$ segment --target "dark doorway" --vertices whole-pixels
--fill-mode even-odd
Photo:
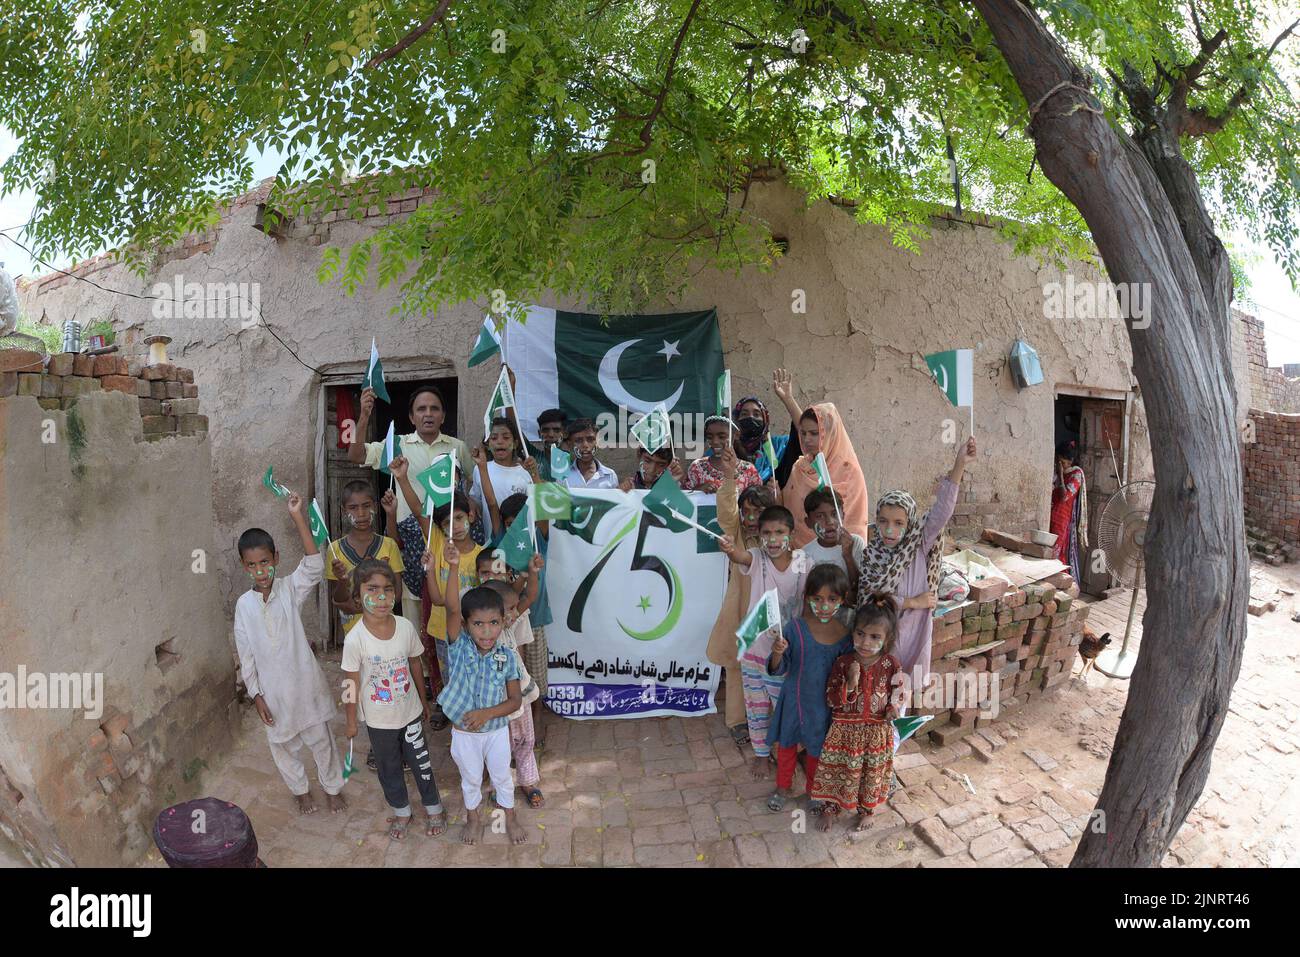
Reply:
[[[370,483],[378,500],[388,488],[388,479],[382,472],[348,462],[346,446],[340,444],[342,420],[360,414],[360,384],[325,385],[326,423],[326,463],[325,500],[322,504],[332,539],[342,535],[342,487],[356,479]],[[411,397],[418,387],[431,384],[436,387],[443,398],[446,415],[442,431],[451,436],[457,435],[458,381],[455,377],[433,377],[385,383],[392,402],[377,401],[365,441],[379,441],[386,435],[390,422],[395,423],[395,433],[399,436],[415,431],[407,412]],[[343,636],[339,617],[331,608],[329,638],[329,646],[342,645]],[[395,538],[395,530],[387,528],[384,514],[380,509],[379,526],[381,534]]]
[[[1078,464],[1084,472],[1087,492],[1087,547],[1081,551],[1081,591],[1102,596],[1113,584],[1110,574],[1104,570],[1094,571],[1093,553],[1098,549],[1098,532],[1101,514],[1110,498],[1121,487],[1124,453],[1125,402],[1120,399],[1067,395],[1057,395],[1055,402],[1055,445],[1072,439],[1078,446]]]

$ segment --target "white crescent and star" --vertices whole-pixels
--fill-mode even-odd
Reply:
[[[630,411],[649,412],[661,402],[669,412],[680,399],[684,390],[684,382],[679,384],[676,390],[669,397],[662,399],[643,400],[632,395],[623,385],[619,376],[619,362],[624,351],[643,340],[638,338],[620,342],[605,353],[600,363],[598,371],[598,381],[605,394],[614,404],[624,406]],[[680,356],[680,352],[676,348],[677,342],[670,343],[664,340],[664,348],[657,353],[665,355],[666,359],[671,359],[673,354]]]

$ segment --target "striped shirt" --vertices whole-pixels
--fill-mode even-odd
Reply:
[[[495,707],[507,699],[506,683],[511,680],[521,680],[515,654],[499,639],[492,649],[485,653],[481,652],[471,637],[462,631],[461,636],[448,647],[448,676],[444,687],[438,697],[438,702],[447,718],[460,728],[466,712]],[[478,731],[488,732],[507,726],[509,714],[487,720]]]

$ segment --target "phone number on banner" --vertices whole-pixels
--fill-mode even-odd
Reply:
[[[636,715],[656,711],[672,711],[685,714],[709,713],[711,709],[709,690],[650,685],[550,684],[547,691],[546,704],[556,714],[572,717],[616,717]]]

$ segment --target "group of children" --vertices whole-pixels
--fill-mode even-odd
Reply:
[[[554,480],[575,488],[649,488],[667,471],[686,489],[716,493],[724,547],[734,567],[706,653],[726,670],[726,719],[738,744],[752,746],[755,776],[766,776],[776,763],[776,787],[768,806],[778,812],[790,797],[800,755],[810,797],[825,829],[836,809],[859,812],[859,827],[889,794],[893,745],[889,720],[906,710],[897,679],[928,659],[940,536],[952,512],[963,470],[976,456],[973,439],[963,446],[929,513],[918,518],[912,496],[894,491],[877,502],[875,535],[868,536],[866,488],[852,446],[833,404],[799,408],[790,375],[777,369],[773,386],[796,422],[789,436],[768,436],[768,411],[756,397],[741,399],[731,417],[714,416],[706,424],[707,453],[684,469],[670,447],[639,453],[636,473],[622,480],[599,459],[595,423],[549,410],[538,417],[540,448],[525,443],[513,417],[493,420],[486,440],[462,456],[463,443],[440,433],[442,399],[433,388],[417,389],[409,411],[418,432],[402,437],[403,453],[388,464],[393,486],[378,501],[393,537],[379,534],[375,493],[367,481],[346,484],[341,505],[346,532],[319,555],[297,494],[287,502],[305,555],[291,576],[277,578],[278,551],[268,532],[251,528],[239,538],[239,557],[252,585],[235,606],[235,634],[245,686],[266,729],[274,761],[303,813],[316,811],[299,751],[311,749],[330,811],[342,810],[343,765],[328,725],[337,709],[304,632],[298,608],[323,576],[346,631],[343,653],[345,724],[350,746],[364,720],[370,744],[367,765],[376,772],[392,815],[387,822],[389,838],[402,841],[413,818],[404,771],[414,774],[428,837],[444,833],[448,821],[435,780],[426,723],[436,732],[451,724],[451,754],[460,774],[467,819],[463,841],[476,844],[483,832],[482,787],[485,773],[511,842],[528,839],[515,813],[516,786],[533,809],[544,805],[537,762],[547,670],[546,524],[537,522],[537,550],[525,571],[515,574],[494,549],[514,521],[524,520],[530,484]],[[420,490],[412,480],[439,447],[469,461],[450,500],[426,518]],[[783,631],[762,636],[738,657],[735,631],[750,609],[773,587],[781,597]],[[550,449],[560,443],[572,462],[563,476],[550,474]],[[812,463],[820,451],[830,472],[833,493]],[[377,466],[378,454],[367,447],[349,456]],[[362,419],[373,409],[373,392],[362,393]]]

